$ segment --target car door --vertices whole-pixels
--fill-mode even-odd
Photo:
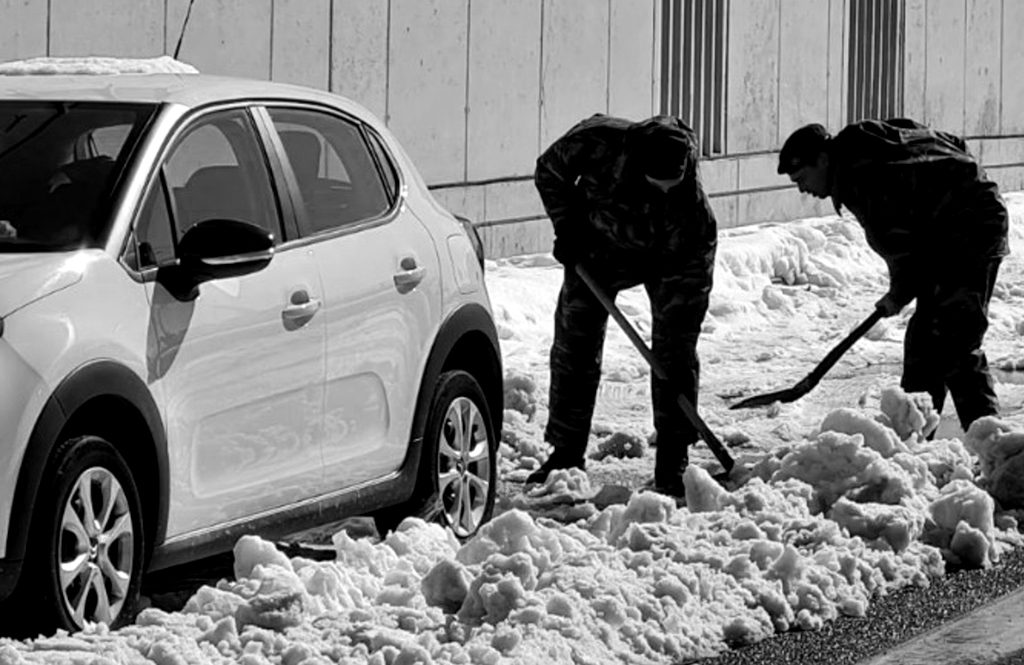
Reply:
[[[325,320],[320,309],[322,291],[317,266],[310,250],[279,244],[268,266],[250,275],[202,283],[194,300],[176,298],[157,280],[148,283],[151,311],[148,357],[150,385],[161,400],[167,429],[171,490],[168,532],[169,540],[292,504],[315,495],[322,483],[320,436],[322,431]],[[173,263],[176,243],[191,226],[205,219],[224,218],[251,222],[282,239],[280,208],[249,110],[236,108],[207,113],[191,122],[175,139],[146,198],[136,229],[138,262],[142,268]]]
[[[326,364],[324,414],[324,462],[326,491],[349,488],[396,471],[404,460],[421,376],[429,344],[440,317],[440,290],[437,252],[425,227],[401,202],[399,174],[371,140],[377,140],[357,119],[315,108],[267,106],[267,118],[274,131],[293,186],[300,232],[310,242],[324,287],[324,317],[326,328]]]

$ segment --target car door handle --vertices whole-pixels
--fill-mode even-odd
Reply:
[[[424,278],[426,274],[426,268],[417,266],[416,260],[411,257],[407,257],[401,260],[401,271],[395,274],[393,278],[396,286],[404,292],[413,288],[419,284]]]
[[[306,291],[300,290],[292,294],[291,299],[291,304],[282,311],[282,315],[285,320],[292,322],[297,322],[311,318],[322,306],[322,301],[314,298],[310,298]]]

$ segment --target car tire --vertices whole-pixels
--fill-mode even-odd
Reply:
[[[486,398],[477,380],[467,371],[454,370],[443,373],[438,379],[427,420],[416,488],[410,500],[400,506],[378,512],[374,517],[378,532],[383,535],[392,530],[408,515],[440,523],[449,528],[461,539],[469,539],[492,517],[496,497],[498,441]]]
[[[25,575],[19,585],[26,593],[22,595],[36,610],[33,628],[47,633],[55,629],[78,630],[88,621],[106,623],[115,628],[133,619],[139,597],[145,558],[145,544],[140,497],[130,469],[115,447],[99,436],[82,436],[65,441],[56,449],[42,487],[34,516]]]

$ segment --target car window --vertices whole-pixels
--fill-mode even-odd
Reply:
[[[298,184],[301,199],[300,206],[305,214],[304,235],[316,233],[350,225],[378,217],[387,212],[391,206],[387,191],[364,135],[357,124],[329,114],[305,110],[270,108],[268,110]]]
[[[210,113],[188,128],[178,140],[164,163],[163,171],[173,207],[173,219],[178,238],[198,222],[210,219],[228,219],[252,223],[273,234],[276,239],[281,239],[280,215],[276,195],[272,186],[266,162],[247,112],[241,109]]]
[[[151,188],[141,209],[135,228],[135,245],[130,247],[129,253],[125,258],[125,263],[131,267],[140,270],[172,263],[175,257],[174,238],[164,179],[158,176]]]
[[[375,132],[368,132],[372,149],[377,157],[382,173],[390,202],[394,202],[398,197],[399,182],[397,174],[397,170],[380,137]]]
[[[115,198],[114,189],[156,106],[150,105],[105,103],[1,101],[0,106],[0,251],[56,251],[101,243],[110,227],[110,202]]]

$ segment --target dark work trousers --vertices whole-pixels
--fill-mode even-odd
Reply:
[[[696,348],[700,326],[707,309],[706,296],[693,298],[691,285],[681,276],[645,274],[643,268],[627,269],[596,265],[587,269],[612,299],[621,290],[643,284],[652,304],[652,353],[674,382],[671,386],[651,375],[652,400],[657,441],[655,480],[662,483],[678,482],[688,460],[687,446],[699,438],[695,428],[688,422],[677,403],[677,396],[681,391],[696,407],[699,375],[699,364]],[[573,269],[566,268],[556,309],[554,336],[550,357],[549,417],[544,438],[556,448],[577,451],[581,461],[586,451],[601,371],[601,361],[608,314],[600,302]]]
[[[981,347],[988,324],[988,308],[1001,259],[996,258],[973,265],[947,265],[917,297],[917,309],[909,321],[905,338],[904,366],[901,387],[907,392],[926,392],[931,395],[935,409],[941,413],[948,388],[961,425],[965,432],[973,421],[983,416],[998,414],[998,403],[986,357]]]

